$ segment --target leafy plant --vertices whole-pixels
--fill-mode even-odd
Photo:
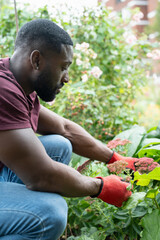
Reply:
[[[160,200],[160,189],[159,185],[160,177],[160,167],[156,167],[153,171],[148,172],[144,174],[137,172],[131,174],[133,180],[131,181],[133,194],[119,209],[113,206],[104,203],[97,199],[86,198],[80,199],[71,199],[67,200],[69,205],[69,220],[67,230],[68,234],[72,236],[70,239],[102,239],[129,239],[133,240],[144,239],[155,239],[155,231],[151,231],[148,235],[148,227],[149,221],[155,222],[159,218]],[[133,147],[134,151],[132,152],[133,156],[138,156],[138,152],[146,145],[146,141],[148,144],[157,144],[159,140],[155,138],[155,142],[152,141],[148,143],[148,134],[152,130],[147,131],[143,128],[136,125],[130,129],[120,133],[111,141],[108,144],[113,150],[122,152],[125,150],[127,155],[129,149]],[[82,170],[81,168],[81,173],[93,177],[101,175],[102,176],[106,176],[110,174],[105,163],[94,162],[88,161]],[[87,160],[74,154],[72,159],[73,165],[76,169]],[[130,171],[124,171],[123,167],[120,173],[116,171],[114,173],[126,179],[126,174],[130,176]],[[148,161],[148,165],[152,164],[155,156],[151,154],[152,160]],[[91,234],[88,230],[92,228],[93,232]],[[143,160],[147,158],[143,155]],[[156,225],[155,230],[159,228]]]

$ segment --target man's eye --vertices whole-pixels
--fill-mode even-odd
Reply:
[[[67,71],[68,68],[66,67],[62,67],[62,71]]]

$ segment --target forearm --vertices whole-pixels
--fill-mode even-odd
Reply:
[[[73,122],[58,115],[42,106],[41,109],[39,118],[38,131],[39,133],[44,135],[47,134],[58,134],[63,136],[70,140],[70,143],[71,141],[73,147],[73,151],[77,154],[94,160],[98,160],[104,162],[109,161],[112,155],[112,151],[104,144],[93,137],[83,128],[77,124]]]
[[[101,183],[100,179],[93,178],[81,175],[81,174],[74,169],[66,165],[62,164],[58,162],[52,162],[52,164],[50,164],[49,168],[46,167],[43,172],[42,179],[38,178],[37,180],[33,180],[31,184],[27,184],[27,188],[31,189],[29,190],[44,191],[58,193],[66,197],[79,197],[95,195],[99,192],[100,187]]]
[[[68,119],[67,122],[65,134],[65,137],[69,139],[71,142],[73,147],[73,151],[77,154],[94,160],[98,160],[103,162],[107,162],[111,157],[113,153],[107,146],[90,135],[90,134],[77,124],[69,121]]]

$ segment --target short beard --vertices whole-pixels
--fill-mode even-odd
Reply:
[[[56,96],[56,92],[58,88],[57,86],[55,89],[53,89],[48,85],[50,84],[47,84],[50,77],[48,73],[44,72],[39,75],[37,79],[34,83],[34,89],[39,97],[44,101],[47,102],[53,101],[54,100]]]

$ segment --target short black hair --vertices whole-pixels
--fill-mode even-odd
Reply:
[[[15,43],[15,50],[18,48],[25,48],[27,47],[32,49],[30,50],[32,50],[36,49],[41,51],[50,50],[60,53],[61,51],[61,44],[70,45],[74,46],[73,45],[71,38],[67,32],[56,24],[50,20],[46,19],[38,19],[28,22],[22,26],[18,33]]]

